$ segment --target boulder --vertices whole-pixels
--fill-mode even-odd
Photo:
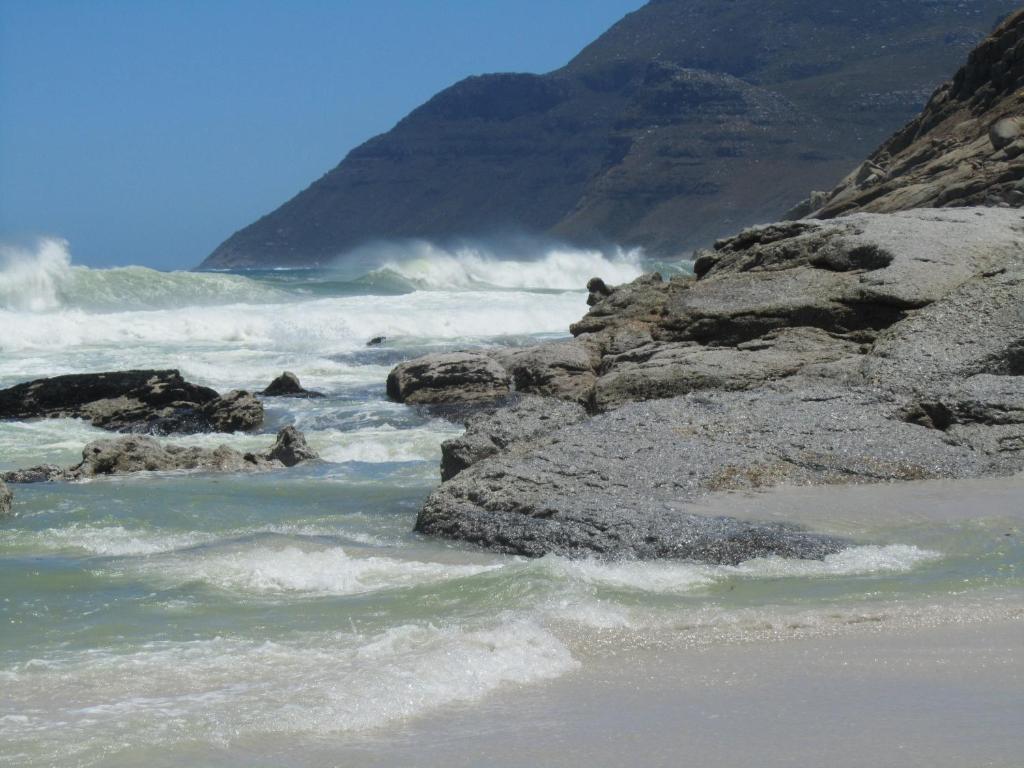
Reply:
[[[266,396],[305,398],[315,398],[324,397],[321,393],[304,389],[301,384],[297,376],[293,372],[285,371],[271,382],[260,394]]]
[[[160,434],[247,430],[260,425],[263,419],[262,405],[249,393],[234,392],[221,398],[215,390],[185,381],[177,370],[134,370],[128,371],[65,375],[28,382],[0,391],[0,419],[61,418],[85,418],[95,426],[113,431]]]
[[[2,517],[10,514],[12,509],[13,494],[4,482],[3,480],[0,480],[0,517]]]
[[[1024,119],[1018,118],[1004,118],[995,122],[989,130],[989,137],[992,144],[996,150],[1002,150],[1009,146],[1019,139],[1024,133]]]
[[[510,390],[510,379],[504,368],[487,354],[470,352],[432,354],[400,364],[387,377],[387,394],[394,401],[412,404],[443,404],[469,402],[492,401],[507,395]]]

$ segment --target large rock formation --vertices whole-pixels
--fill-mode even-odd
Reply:
[[[26,483],[81,480],[100,476],[162,471],[242,472],[282,468],[317,459],[317,454],[308,446],[302,433],[290,426],[279,431],[273,445],[267,451],[242,453],[224,445],[211,449],[199,447],[164,444],[149,436],[134,435],[95,441],[84,446],[81,463],[65,468],[47,465],[0,473],[1,482]]]
[[[251,393],[236,390],[222,396],[212,389],[186,382],[177,370],[134,370],[128,371],[65,375],[23,383],[0,391],[0,419],[63,418],[85,418],[95,426],[113,431],[157,434],[246,431],[259,426],[264,418],[263,406]]]
[[[650,275],[618,289],[592,283],[591,311],[572,329],[578,343],[596,351],[588,403],[591,419],[543,397],[472,420],[466,434],[445,446],[444,482],[426,501],[416,529],[514,553],[695,558],[725,563],[760,554],[818,556],[836,544],[787,529],[694,517],[687,506],[707,492],[791,484],[867,482],[1012,473],[1024,469],[1024,222],[1019,212],[991,207],[850,215],[833,221],[796,222],[747,230],[699,255],[698,278],[666,281]],[[545,394],[579,401],[578,376],[557,387],[547,378]]]
[[[911,208],[986,205],[1024,207],[1024,9],[1013,14],[973,52],[954,78],[936,91],[922,114],[889,140],[824,198],[817,200],[815,217],[826,218],[854,211],[892,212]]]
[[[826,188],[920,109],[936,86],[1003,15],[1016,8],[1015,0],[835,0],[779,0],[769,3],[746,0],[654,0],[620,21],[563,68],[546,75],[506,74],[468,78],[437,95],[386,132],[354,150],[336,167],[284,205],[228,238],[205,262],[205,266],[307,265],[327,262],[369,240],[404,238],[443,239],[522,231],[548,234],[581,244],[641,244],[653,254],[676,255],[748,224],[775,219],[808,190]]]

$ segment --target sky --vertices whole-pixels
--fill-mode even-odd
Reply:
[[[498,71],[545,72],[557,68],[626,13],[644,4],[640,0],[97,0],[0,0],[0,242],[25,243],[40,235],[68,239],[75,263],[97,266],[140,264],[165,269],[194,267],[230,234],[280,205],[338,163],[350,149],[388,128],[436,92],[469,75]]]

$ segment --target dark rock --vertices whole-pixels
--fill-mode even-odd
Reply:
[[[202,409],[202,413],[213,427],[214,431],[227,432],[247,431],[257,428],[264,420],[264,409],[262,404],[253,394],[243,390],[234,390],[206,404]]]
[[[213,389],[189,383],[175,370],[136,370],[132,371],[66,375],[28,382],[0,391],[0,419],[56,418],[86,418],[95,426],[113,431],[164,434],[250,429],[262,423],[263,415],[262,405],[249,393],[234,392],[221,398]]]
[[[6,485],[3,480],[0,480],[0,517],[2,517],[10,514],[12,509],[13,494]]]
[[[260,394],[267,396],[285,397],[308,398],[315,398],[324,397],[321,393],[304,389],[301,384],[297,376],[293,372],[285,371],[271,382]]]
[[[598,277],[594,277],[587,283],[586,287],[589,293],[587,301],[588,306],[592,306],[604,297],[609,295],[611,291],[604,281]]]
[[[469,352],[455,352],[429,355],[399,365],[389,375],[387,381],[387,394],[392,400],[412,404],[437,404],[496,400],[509,394],[509,376],[501,365],[486,354]]]
[[[66,469],[57,465],[45,464],[25,469],[12,470],[0,472],[0,480],[15,484],[25,484],[47,482],[66,479]]]
[[[265,454],[265,458],[270,461],[277,461],[286,467],[291,467],[303,462],[318,459],[318,455],[309,447],[303,434],[291,425],[281,430],[278,434],[274,444],[269,451]]]
[[[374,346],[378,346],[382,344],[386,341],[387,336],[377,336],[372,338],[367,342],[366,346],[370,347]]]

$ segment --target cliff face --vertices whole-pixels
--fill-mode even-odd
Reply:
[[[749,223],[774,218],[809,189],[823,186],[843,174],[889,133],[914,115],[937,84],[1015,3],[1008,0],[841,0],[826,4],[804,0],[755,1],[654,0],[618,23],[563,68],[547,75],[505,74],[469,78],[438,94],[389,131],[354,150],[335,168],[284,205],[231,237],[209,257],[203,266],[308,265],[325,262],[373,239],[420,237],[439,239],[516,232],[544,233],[582,244],[619,243],[645,246],[656,255],[674,255]]]
[[[813,216],[823,219],[855,211],[892,212],[914,208],[981,205],[1024,207],[1024,9],[1013,14],[973,52],[955,77],[937,90],[920,116],[891,138],[824,199],[816,201],[822,206]]]

